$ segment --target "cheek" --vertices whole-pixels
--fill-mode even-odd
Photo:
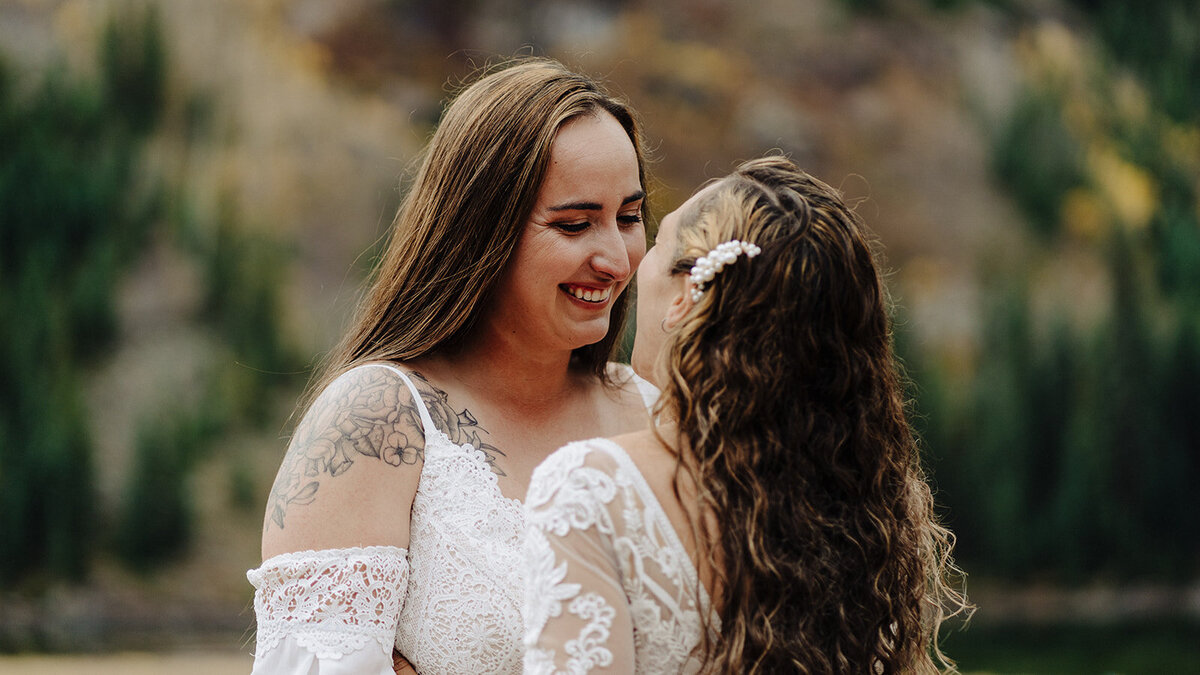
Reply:
[[[654,274],[654,265],[657,258],[657,248],[652,248],[642,255],[640,264],[636,268],[636,285],[638,296],[638,301],[639,309],[643,302],[643,298],[649,299],[652,289],[652,281]]]
[[[626,234],[624,240],[631,269],[636,271],[639,267],[647,251],[646,245],[644,228],[638,226]]]

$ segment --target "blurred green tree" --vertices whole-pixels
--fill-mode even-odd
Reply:
[[[24,95],[8,65],[0,61],[0,304],[4,318],[0,330],[0,584],[13,585],[32,572],[77,578],[86,573],[96,522],[91,455],[78,373],[117,333],[113,294],[120,273],[142,248],[160,205],[157,188],[138,183],[135,169],[143,143],[161,114],[165,55],[153,13],[108,24],[102,50],[100,84],[72,77],[62,66],[51,67],[40,84]],[[135,18],[138,30],[129,30],[129,19]],[[137,60],[115,56],[138,53]]]

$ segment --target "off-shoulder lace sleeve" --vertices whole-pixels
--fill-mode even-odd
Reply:
[[[564,673],[632,673],[634,666],[633,628],[613,540],[620,537],[614,530],[614,512],[619,513],[621,488],[613,474],[598,467],[584,466],[589,447],[581,442],[561,448],[535,471],[527,498],[525,637],[524,672],[537,674]]]
[[[257,622],[257,641],[253,674],[301,673],[326,675],[341,673],[393,675],[391,655],[398,619],[407,588],[408,568],[406,549],[388,546],[310,551],[274,556],[246,575],[256,590],[254,602]]]

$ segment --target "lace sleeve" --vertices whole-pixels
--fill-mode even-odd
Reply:
[[[256,590],[254,602],[257,625],[257,641],[253,675],[295,673],[360,673],[368,675],[392,675],[392,647],[407,586],[408,568],[406,549],[387,546],[300,552],[274,556],[246,575]]]
[[[613,476],[602,469],[583,465],[589,448],[583,444],[572,444],[556,452],[534,472],[527,498],[525,637],[524,672],[537,674],[564,673],[631,673],[634,665],[633,629],[614,544],[613,512],[617,512],[620,490]]]

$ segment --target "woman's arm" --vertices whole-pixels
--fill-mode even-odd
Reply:
[[[262,551],[264,559],[286,552],[368,545],[408,547],[409,514],[423,464],[424,432],[412,393],[396,371],[388,367],[369,365],[352,369],[332,382],[316,399],[297,428],[271,490],[264,525]]]
[[[534,473],[527,497],[527,522],[525,548],[525,646],[524,673],[531,675],[548,675],[552,673],[632,673],[634,669],[633,625],[629,604],[622,580],[614,539],[617,534],[613,513],[620,513],[624,503],[611,473],[602,468],[586,465],[587,441],[569,445],[553,454]]]
[[[298,427],[273,485],[264,521],[263,566],[247,574],[256,588],[255,607],[259,628],[254,673],[308,673],[315,664],[322,671],[393,674],[392,644],[407,585],[407,553],[410,511],[420,475],[424,449],[424,432],[412,393],[396,371],[382,366],[361,366],[341,375],[320,394]]]

